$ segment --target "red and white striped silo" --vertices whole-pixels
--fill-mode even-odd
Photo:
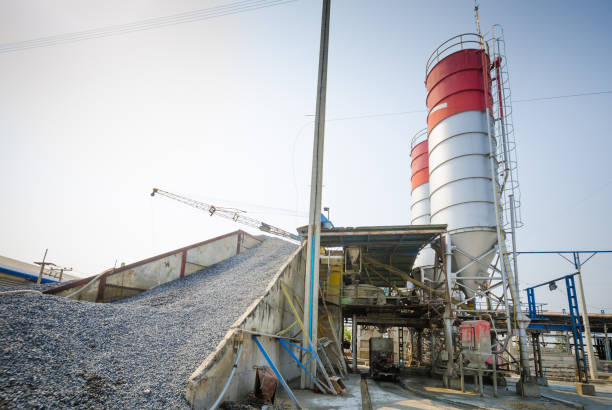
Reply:
[[[481,49],[481,37],[476,34],[464,34],[446,41],[430,57],[426,69],[427,108],[428,112],[427,123],[428,129],[430,219],[432,224],[446,224],[454,247],[452,269],[459,278],[458,282],[467,298],[471,298],[477,290],[485,285],[488,275],[487,268],[494,255],[494,247],[497,241],[496,222],[488,130],[486,106],[491,104],[490,85],[485,86],[485,73],[489,68],[489,56]],[[477,257],[479,262],[469,264]]]
[[[427,128],[416,133],[411,142],[411,169],[412,173],[411,182],[411,225],[430,225],[429,175],[428,144]],[[413,265],[413,273],[417,280],[432,279],[435,260],[435,252],[429,245],[421,250],[417,256]]]

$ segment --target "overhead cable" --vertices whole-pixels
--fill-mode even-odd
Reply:
[[[207,8],[160,17],[142,20],[130,23],[109,26],[77,32],[63,34],[10,43],[0,44],[0,53],[8,53],[32,48],[45,47],[123,34],[180,24],[204,20],[247,12],[281,5],[298,1],[299,0],[243,0]]]
[[[376,113],[359,115],[342,117],[338,117],[326,119],[326,121],[340,121],[356,119],[363,119],[388,116],[397,116],[421,113],[426,113],[428,110],[410,110],[408,111],[389,112],[381,113]],[[563,95],[531,98],[529,99],[524,99],[512,100],[512,103],[519,103],[528,102],[549,100],[569,98],[598,95],[612,94],[612,90],[589,92],[583,93]],[[305,116],[311,117],[315,115],[309,114]]]

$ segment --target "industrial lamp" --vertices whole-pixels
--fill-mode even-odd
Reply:
[[[555,282],[553,281],[549,283],[549,287],[550,291],[553,291],[557,289],[557,286]]]

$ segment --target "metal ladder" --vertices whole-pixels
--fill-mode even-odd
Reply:
[[[534,362],[535,370],[535,374],[536,378],[544,379],[544,373],[542,365],[542,358],[540,342],[540,333],[532,333],[532,342]]]
[[[576,360],[578,380],[588,382],[588,369],[582,334],[582,323],[580,317],[574,277],[569,275],[565,277],[567,289],[567,293],[569,305],[569,310],[575,348],[576,352]]]

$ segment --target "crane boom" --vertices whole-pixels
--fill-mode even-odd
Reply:
[[[235,210],[219,207],[192,199],[156,188],[153,188],[151,195],[159,194],[193,207],[208,212],[212,216],[217,215],[222,217],[244,225],[259,229],[259,230],[294,241],[301,242],[301,238],[297,235],[291,233],[258,220],[246,216]]]

